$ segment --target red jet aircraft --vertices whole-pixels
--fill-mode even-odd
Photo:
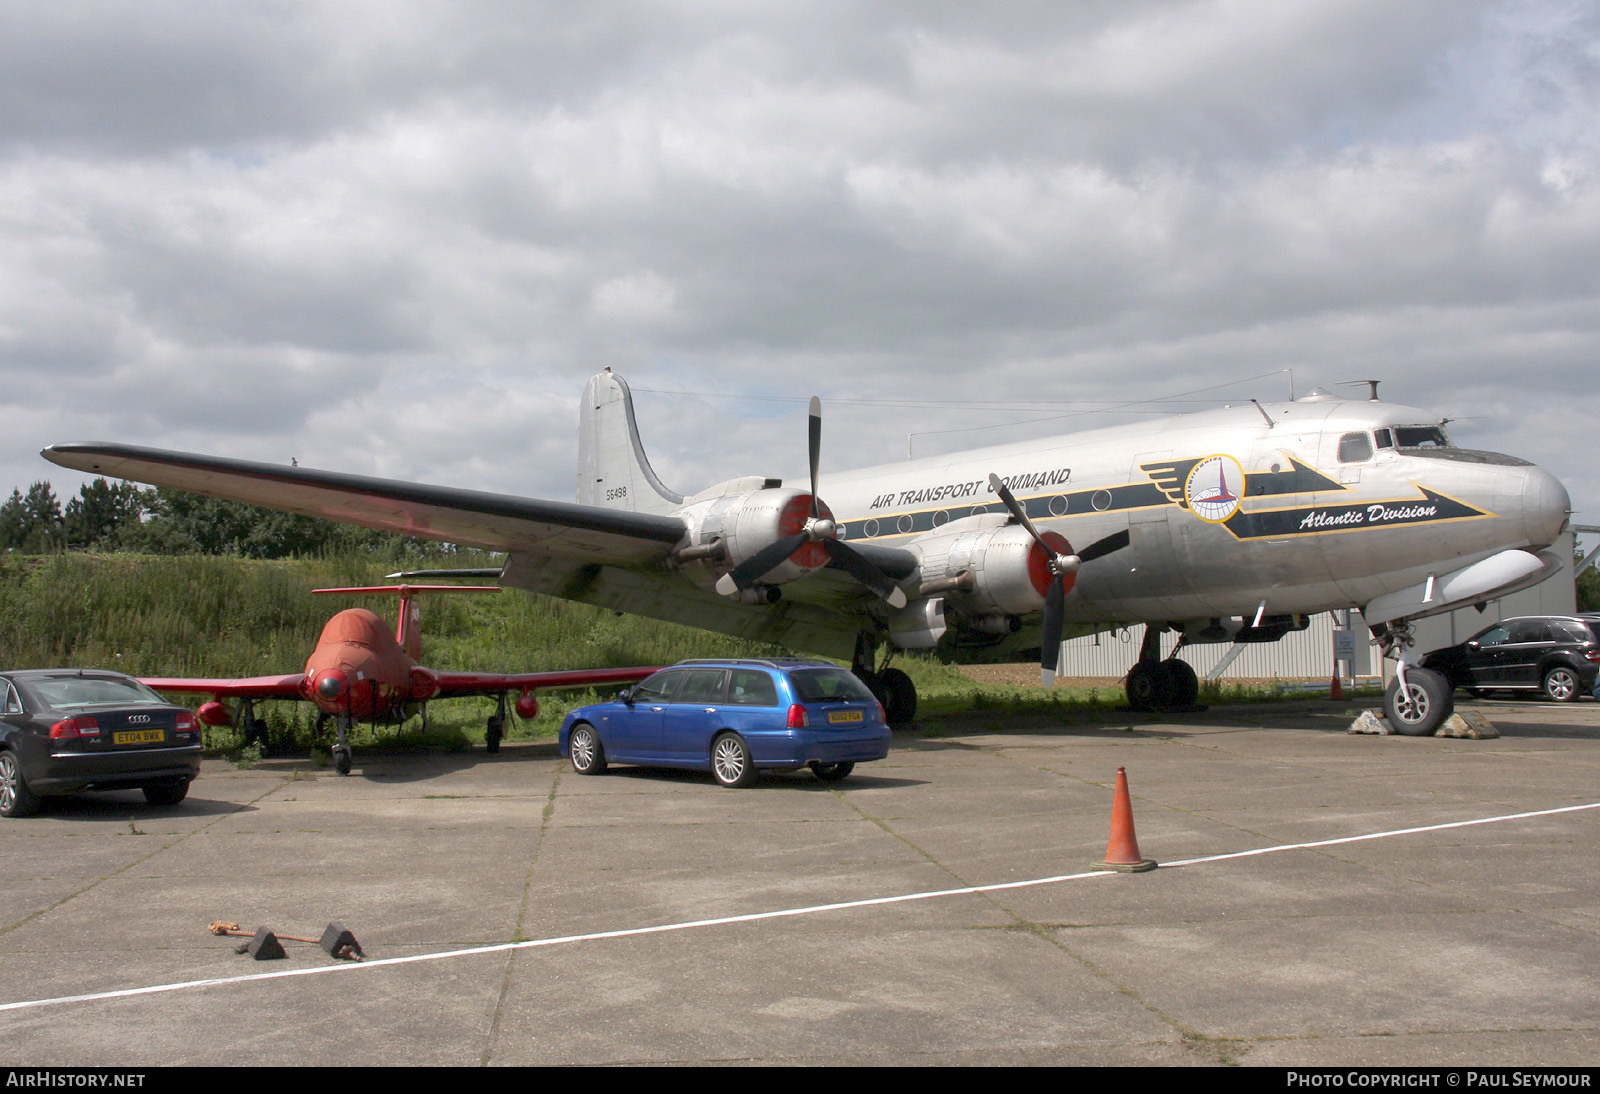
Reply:
[[[525,719],[533,719],[539,708],[533,692],[540,688],[568,688],[637,682],[657,670],[647,667],[508,674],[440,671],[421,666],[420,606],[415,597],[425,593],[500,592],[497,587],[397,585],[313,590],[317,594],[396,593],[400,600],[399,620],[392,638],[383,619],[367,609],[351,607],[330,618],[300,674],[236,679],[144,678],[142,682],[156,690],[213,695],[196,713],[208,725],[235,724],[245,731],[247,740],[265,742],[266,723],[254,717],[254,702],[275,699],[310,701],[319,708],[318,731],[329,717],[335,720],[338,733],[332,756],[339,774],[349,774],[352,764],[347,732],[357,719],[377,724],[400,724],[433,699],[480,695],[498,697],[499,707],[487,724],[487,752],[497,753],[503,733],[510,691],[520,690],[514,709]],[[237,715],[229,713],[222,699],[241,700]]]

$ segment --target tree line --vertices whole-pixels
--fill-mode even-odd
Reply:
[[[62,505],[49,481],[34,481],[25,493],[18,487],[0,509],[0,553],[49,554],[70,550],[102,553],[123,552],[164,555],[196,554],[264,559],[316,556],[334,551],[378,549],[427,557],[452,553],[453,546],[258,507],[163,487],[143,488],[124,482],[112,484],[98,477]]]

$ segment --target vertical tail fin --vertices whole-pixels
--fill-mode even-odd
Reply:
[[[682,505],[684,497],[668,489],[653,472],[640,440],[631,395],[626,382],[608,369],[589,379],[579,413],[579,447],[577,499],[581,504],[653,513],[668,513]]]

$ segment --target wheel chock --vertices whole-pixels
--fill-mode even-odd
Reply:
[[[364,954],[360,945],[348,929],[336,920],[328,924],[321,937],[319,944],[331,956],[338,959],[360,961],[364,959]]]
[[[1132,815],[1131,802],[1124,767],[1118,766],[1111,825],[1105,861],[1091,864],[1097,869],[1120,872],[1143,872],[1155,869],[1158,865],[1156,861],[1143,858],[1138,848]]]
[[[249,942],[245,944],[244,951],[258,961],[286,958],[286,953],[275,933],[265,926],[259,926]]]

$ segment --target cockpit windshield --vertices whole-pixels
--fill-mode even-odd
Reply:
[[[1397,447],[1406,448],[1433,447],[1450,447],[1450,442],[1442,427],[1435,425],[1394,426],[1394,433]]]

